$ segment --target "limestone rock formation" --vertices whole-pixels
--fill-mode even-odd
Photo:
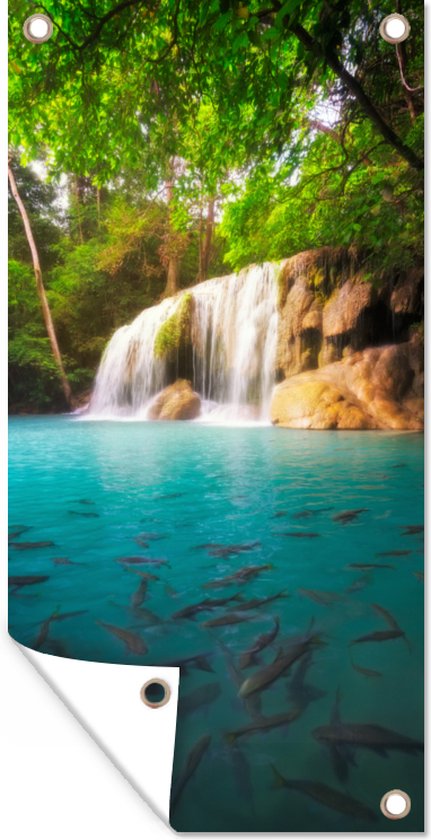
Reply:
[[[148,411],[148,418],[152,420],[191,420],[199,416],[201,407],[201,401],[199,395],[194,392],[189,381],[180,378],[176,382],[162,390],[156,397],[152,403]]]
[[[376,429],[423,430],[423,377],[422,350],[421,341],[417,337],[408,342],[366,349],[348,356],[342,360],[311,371],[301,373],[287,379],[275,388],[271,406],[271,419],[274,424],[291,428],[318,429]]]

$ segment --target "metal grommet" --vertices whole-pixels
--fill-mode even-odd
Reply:
[[[384,18],[381,23],[379,29],[380,34],[383,39],[392,44],[396,44],[406,40],[409,36],[411,28],[408,20],[403,15],[395,13]]]
[[[27,18],[24,23],[23,30],[25,36],[31,43],[42,43],[48,40],[52,36],[53,30],[53,24],[50,18],[46,15],[37,13]]]
[[[394,789],[387,792],[382,798],[380,804],[381,810],[385,817],[392,820],[404,819],[410,813],[411,807],[411,799],[407,793],[398,789]]]
[[[168,703],[171,695],[171,691],[169,685],[162,679],[155,678],[150,680],[143,685],[140,692],[141,699],[144,704],[152,708],[160,708]]]

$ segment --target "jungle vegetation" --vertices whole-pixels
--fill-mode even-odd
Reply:
[[[38,46],[22,39],[22,24],[29,12],[25,0],[13,0],[10,21],[10,167],[36,243],[42,281],[67,382],[74,397],[68,399],[41,308],[31,252],[16,199],[10,195],[10,401],[13,410],[57,411],[90,388],[101,353],[113,331],[162,297],[210,277],[240,269],[249,263],[288,257],[300,251],[325,245],[355,247],[370,256],[374,278],[420,264],[423,256],[423,7],[419,0],[396,6],[411,22],[411,36],[398,47],[380,38],[379,23],[394,10],[394,2],[354,0],[139,0],[46,0],[33,9],[48,14],[55,24],[52,40]]]

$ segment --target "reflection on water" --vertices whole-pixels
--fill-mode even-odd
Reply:
[[[175,756],[173,826],[181,831],[413,831],[422,829],[422,758],[416,742],[422,738],[422,609],[423,597],[422,436],[387,433],[308,432],[258,428],[216,428],[192,424],[84,423],[68,418],[23,418],[10,421],[10,633],[23,644],[66,657],[133,664],[182,663],[179,718]],[[405,820],[390,822],[379,814],[380,797],[391,788],[405,789],[413,799],[412,812]],[[346,723],[356,724],[346,736]]]

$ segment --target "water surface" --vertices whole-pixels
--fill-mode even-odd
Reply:
[[[184,717],[180,711],[173,776],[177,779],[191,748],[202,735],[211,734],[213,741],[183,793],[171,821],[176,829],[190,831],[336,831],[355,830],[408,831],[421,830],[422,756],[390,751],[387,756],[359,748],[346,781],[337,778],[327,750],[311,734],[316,727],[329,723],[337,686],[341,692],[341,714],[344,721],[378,724],[414,738],[422,737],[422,583],[416,573],[423,570],[422,533],[408,533],[408,526],[422,524],[423,437],[417,434],[289,431],[269,427],[225,428],[195,424],[84,422],[69,417],[12,419],[10,425],[10,524],[28,526],[13,542],[53,541],[52,547],[20,550],[10,545],[9,575],[48,575],[47,582],[10,591],[10,634],[25,645],[68,657],[132,664],[172,663],[200,654],[212,670],[202,670],[193,663],[181,676],[181,698],[203,684],[220,683],[220,695],[211,703]],[[275,616],[280,618],[280,635],[261,655],[256,670],[274,659],[279,648],[312,626],[326,644],[315,648],[306,679],[317,695],[292,725],[238,740],[236,748],[229,747],[224,734],[250,722],[227,664],[238,668],[238,657],[261,634],[271,629]],[[348,793],[377,812],[381,794],[392,788],[404,788],[413,798],[413,811],[406,820],[392,823],[378,816],[376,824],[326,808],[295,790],[272,790],[272,763],[288,779],[316,780]],[[202,627],[203,622],[226,612],[222,607],[197,615],[195,620],[172,620],[172,614],[203,599],[239,594],[245,600],[281,593],[289,596],[249,611],[247,622],[216,628]],[[261,695],[264,715],[288,711],[293,667]],[[389,611],[408,638],[350,646],[351,640],[389,626],[370,606],[377,603]],[[206,590],[203,585],[253,565],[270,565],[250,582]],[[133,654],[98,621],[137,633],[149,647],[146,656]],[[142,606],[150,615],[132,607],[132,599],[141,579],[132,569],[155,573]],[[84,610],[80,615],[51,623],[47,637],[40,642],[40,625],[50,614]],[[328,605],[313,601],[301,589],[335,593],[341,597]],[[119,560],[132,556],[167,561],[162,566],[128,566]],[[209,543],[246,547],[242,552],[211,557]],[[364,509],[348,522],[333,520],[341,511]],[[382,674],[369,678],[353,668],[352,663]],[[376,564],[392,567],[362,570],[350,564]]]

